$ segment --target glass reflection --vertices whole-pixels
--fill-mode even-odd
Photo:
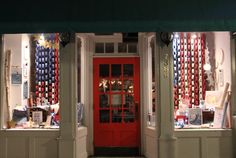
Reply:
[[[99,98],[100,104],[100,108],[108,108],[109,106],[109,96],[106,94],[100,94]]]
[[[112,112],[112,122],[116,122],[121,123],[122,119],[122,110],[121,109],[117,110],[119,109],[113,109]]]
[[[120,94],[112,94],[111,97],[112,98],[111,103],[112,107],[122,107],[122,95]]]
[[[100,122],[103,123],[109,123],[110,121],[110,111],[108,110],[100,110]]]
[[[122,81],[119,79],[112,79],[111,82],[111,87],[112,91],[121,91],[122,87]]]
[[[101,92],[105,92],[109,91],[109,81],[106,79],[101,79],[99,83],[99,91]]]
[[[109,64],[100,64],[99,67],[99,76],[102,77],[109,77]]]
[[[123,75],[126,77],[132,77],[133,75],[134,70],[133,69],[133,64],[124,64],[123,71]]]
[[[124,110],[124,121],[125,123],[134,122],[135,116],[135,109],[133,105],[133,108],[127,109]]]
[[[133,106],[134,106],[134,99],[133,94],[126,94],[125,97],[125,101],[124,108],[129,108]]]
[[[133,93],[134,84],[133,80],[127,79],[125,79],[124,82],[124,91],[129,93]]]
[[[111,77],[120,77],[121,75],[121,64],[112,64],[111,67],[112,71],[111,75],[113,76]]]

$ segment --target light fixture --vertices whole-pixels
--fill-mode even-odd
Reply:
[[[45,39],[43,34],[40,35],[40,40],[44,41]]]
[[[211,65],[208,63],[206,63],[206,65],[205,63],[203,67],[205,71],[210,71],[211,69]]]
[[[177,38],[179,38],[179,34],[177,33],[175,33],[174,37]]]
[[[191,35],[193,36],[190,36],[194,39],[198,37],[197,36],[194,32],[194,34]]]
[[[40,45],[44,45],[45,43],[45,39],[44,34],[41,34],[38,41]]]

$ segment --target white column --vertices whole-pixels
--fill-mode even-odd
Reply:
[[[5,82],[4,81],[4,61],[3,59],[5,58],[3,50],[3,37],[0,33],[0,81],[1,79],[0,86],[0,111],[1,111],[0,116],[0,130],[3,127],[4,123],[4,118],[3,113],[4,115],[3,111],[4,111],[3,105],[4,101],[3,103],[3,98],[5,97],[4,90],[4,86]]]
[[[233,118],[233,146],[236,146],[236,92],[235,94],[236,86],[236,81],[235,83],[236,77],[236,54],[235,56],[236,50],[236,37],[231,37],[231,75],[232,73],[231,78],[231,88],[232,94],[231,99],[231,103]],[[232,150],[234,151],[234,157],[236,157],[236,150]]]
[[[176,140],[174,136],[173,137],[174,130],[174,126],[173,111],[174,107],[173,102],[173,80],[172,82],[173,75],[172,48],[172,44],[171,42],[168,46],[161,41],[160,39],[160,35],[158,32],[156,35],[156,55],[157,67],[156,71],[157,99],[157,120],[158,150],[158,158],[175,158],[175,146]]]
[[[60,124],[61,122],[60,127],[59,148],[59,158],[75,158],[76,156],[75,144],[76,136],[77,125],[76,122],[76,114],[77,92],[77,55],[75,51],[75,34],[71,34],[71,38],[70,43],[69,43],[64,47],[63,48],[60,44]]]

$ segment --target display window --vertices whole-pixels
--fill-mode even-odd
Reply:
[[[231,71],[230,44],[230,34],[227,32],[175,32],[173,40],[173,92],[175,128],[231,128],[231,118],[230,113],[231,107],[230,103]]]
[[[1,65],[3,68],[2,74],[4,79],[3,90],[2,94],[4,94],[2,105],[3,113],[2,113],[4,120],[2,128],[20,128],[24,129],[31,128],[59,128],[60,122],[59,111],[59,94],[60,96],[59,79],[60,62],[59,53],[59,33],[49,33],[47,34],[4,34],[3,37],[4,44],[3,46],[2,61]]]

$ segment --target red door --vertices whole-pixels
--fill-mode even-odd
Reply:
[[[140,145],[140,105],[139,103],[140,99],[139,91],[140,85],[139,74],[140,70],[138,57],[129,57],[125,58],[94,58],[93,64],[94,74],[93,78],[94,106],[94,143],[95,147],[139,147]]]

